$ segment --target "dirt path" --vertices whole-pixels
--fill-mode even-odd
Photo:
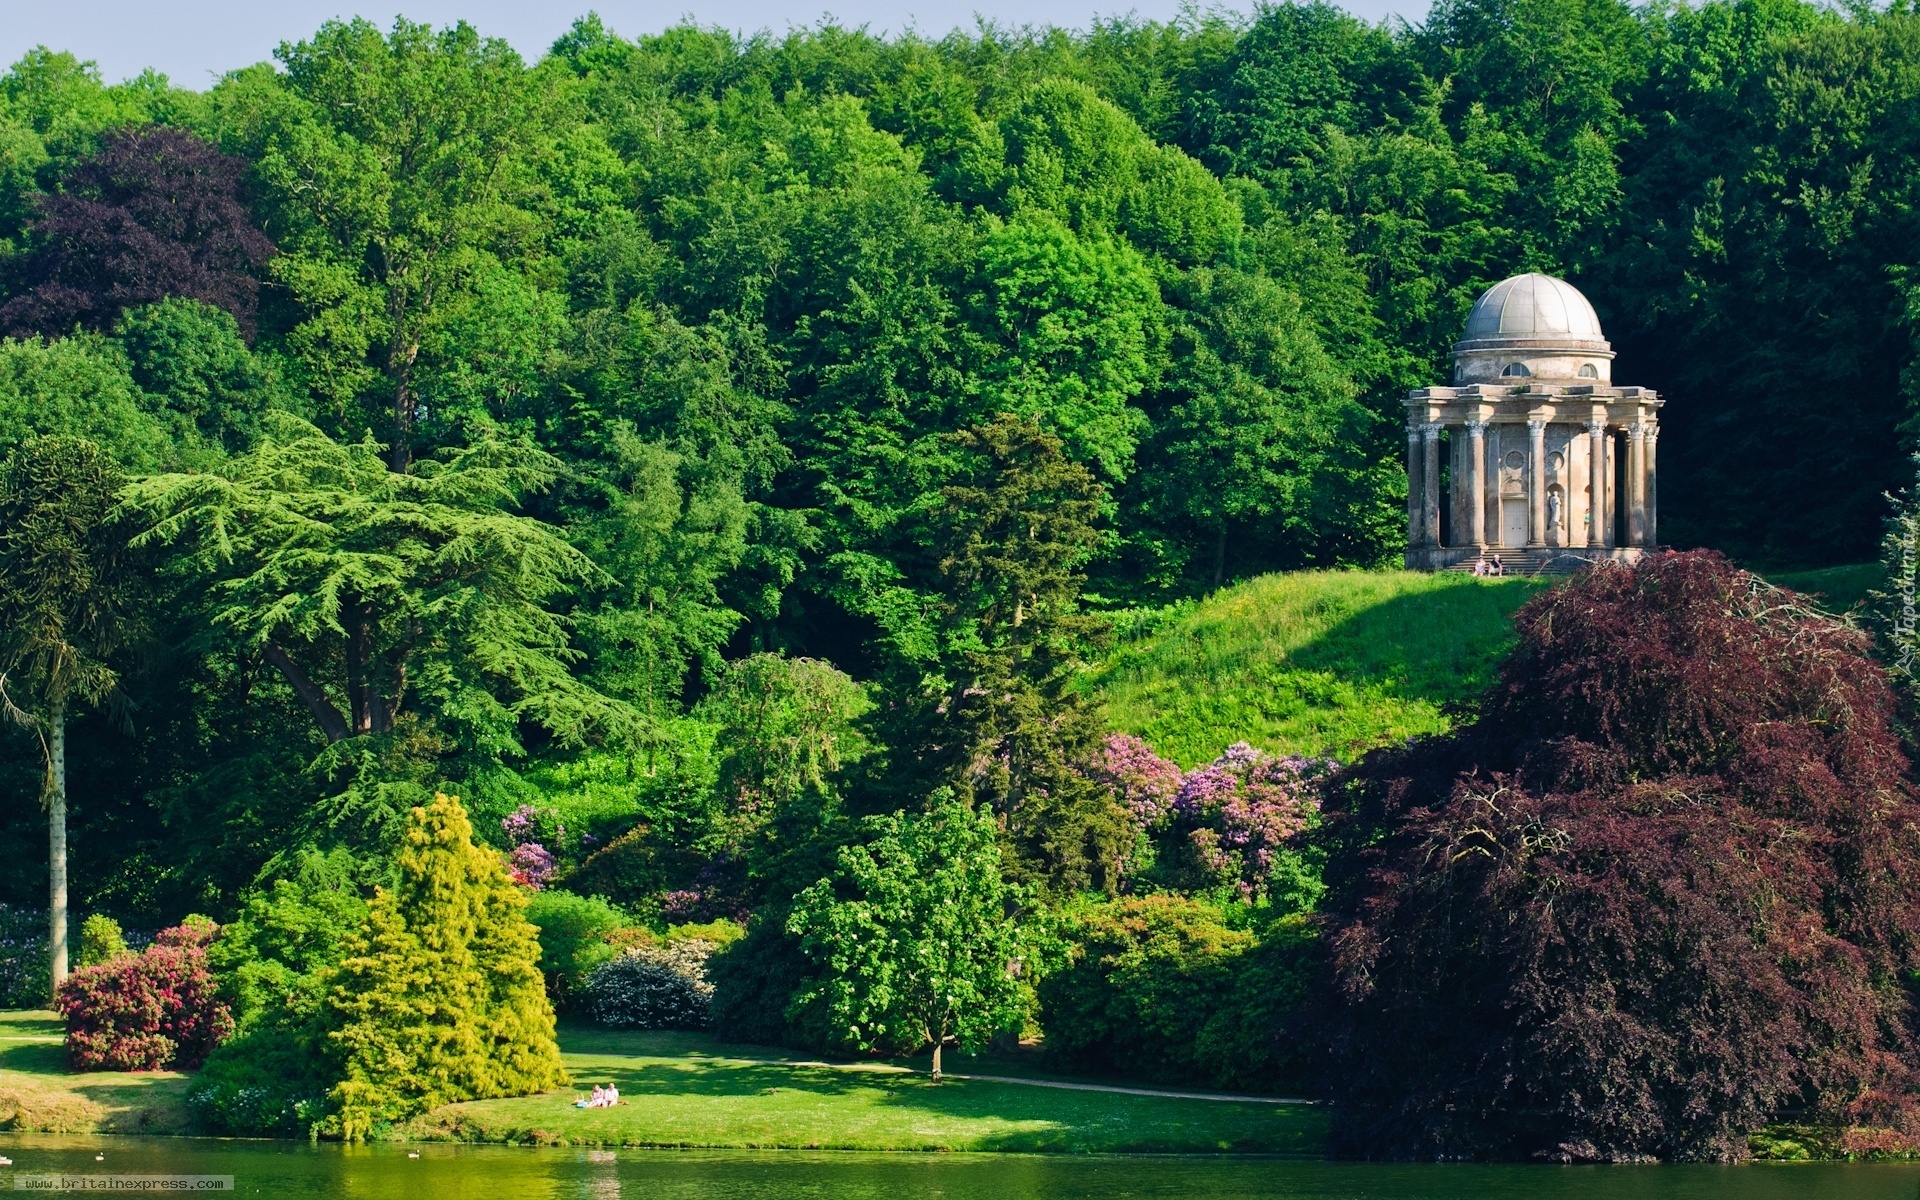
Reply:
[[[1243,1094],[1165,1090],[1006,1076],[945,1072],[945,1078],[1105,1093],[1220,1102],[1284,1105],[1315,1105],[1317,1101],[1301,1098],[1259,1096]],[[766,1059],[743,1059],[700,1055],[716,1062],[732,1062],[761,1066],[782,1066],[858,1072],[905,1074],[921,1074],[917,1069],[884,1063],[837,1063],[818,1060]]]
[[[1287,1105],[1310,1105],[1319,1103],[1310,1099],[1261,1096],[1242,1094],[1178,1091],[1125,1087],[1121,1086],[987,1075],[947,1073],[950,1078],[1096,1092],[1209,1101]]]

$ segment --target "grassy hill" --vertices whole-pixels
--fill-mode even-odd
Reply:
[[[1510,614],[1542,584],[1526,579],[1481,580],[1467,575],[1384,571],[1324,571],[1267,575],[1196,601],[1134,618],[1108,660],[1088,676],[1087,687],[1102,699],[1111,726],[1139,735],[1185,767],[1209,760],[1234,741],[1243,740],[1275,753],[1329,754],[1348,760],[1375,746],[1448,727],[1443,705],[1471,698],[1486,686],[1511,641]],[[1865,564],[1767,575],[1774,583],[1815,595],[1833,612],[1847,612],[1886,582],[1880,564]]]
[[[1346,759],[1380,744],[1447,728],[1441,706],[1478,694],[1511,641],[1510,614],[1541,585],[1525,579],[1484,580],[1461,574],[1329,571],[1267,575],[1154,615],[1124,633],[1114,653],[1089,679],[1113,726],[1139,735],[1185,767],[1207,761],[1232,742],[1243,740],[1275,753],[1331,754]]]
[[[1771,583],[1797,591],[1818,596],[1826,608],[1835,612],[1845,612],[1863,603],[1870,591],[1888,587],[1885,571],[1880,563],[1875,562],[1792,572],[1763,572]]]

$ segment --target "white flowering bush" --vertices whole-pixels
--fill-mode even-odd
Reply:
[[[595,1020],[610,1027],[637,1029],[702,1029],[708,1026],[713,986],[707,981],[706,964],[717,945],[694,938],[660,944],[632,947],[594,969],[588,980],[588,1007]]]

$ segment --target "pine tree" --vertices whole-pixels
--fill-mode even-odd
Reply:
[[[554,1017],[538,967],[538,933],[525,917],[525,902],[494,851],[474,844],[469,820],[458,799],[439,794],[429,807],[412,809],[402,847],[396,855],[396,884],[378,892],[336,978],[327,1006],[336,1025],[329,1035],[342,1059],[341,1080],[331,1093],[333,1130],[352,1141],[366,1136],[375,1122],[394,1121],[448,1102],[541,1092],[566,1082],[554,1036]]]
[[[1103,730],[1098,716],[1074,684],[1081,668],[1109,636],[1106,620],[1083,610],[1083,567],[1100,546],[1099,518],[1107,495],[1087,469],[1066,458],[1061,440],[1021,417],[1003,416],[948,438],[968,465],[960,481],[943,489],[941,507],[931,515],[931,544],[939,554],[942,685],[938,693],[921,686],[917,704],[902,709],[920,728],[893,732],[892,745],[919,745],[920,759],[901,774],[900,791],[926,791],[946,785],[997,813],[1014,851],[1014,873],[1066,890],[1112,885],[1111,870],[1131,840],[1124,820],[1107,794],[1091,787],[1072,764],[1092,753]]]

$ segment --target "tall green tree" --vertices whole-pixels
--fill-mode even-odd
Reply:
[[[30,729],[40,741],[46,768],[43,792],[48,812],[51,981],[57,990],[68,971],[67,723],[76,705],[100,705],[115,696],[120,677],[113,660],[138,636],[140,593],[124,528],[112,520],[125,478],[111,458],[91,442],[71,437],[32,438],[14,448],[0,467],[0,701],[14,720]]]
[[[925,812],[870,819],[867,842],[841,849],[836,871],[797,896],[787,927],[819,969],[819,977],[796,993],[794,1007],[819,1006],[833,1035],[865,1052],[910,1053],[931,1046],[933,1082],[942,1079],[942,1050],[950,1041],[969,1053],[1022,1022],[1027,1008],[1019,980],[1024,952],[1022,931],[1008,910],[1022,898],[1003,882],[995,827],[991,817],[942,792]]]
[[[948,786],[1000,816],[1022,872],[1068,889],[1104,883],[1130,835],[1110,796],[1091,787],[1071,766],[1092,749],[1101,732],[1100,720],[1074,685],[1075,676],[1109,633],[1105,620],[1084,610],[1084,565],[1098,549],[1105,494],[1088,469],[1065,458],[1060,439],[1017,417],[1004,416],[950,437],[966,466],[929,518],[929,536],[937,559],[941,653],[937,674],[894,681],[908,702],[884,733],[899,777]]]
[[[474,397],[517,389],[530,345],[557,334],[554,303],[517,269],[542,236],[524,202],[535,185],[526,164],[550,143],[555,112],[517,54],[500,39],[484,39],[464,22],[440,31],[399,19],[388,36],[359,19],[329,22],[308,40],[280,46],[283,73],[245,71],[226,82],[216,98],[229,143],[252,156],[281,253],[274,275],[298,303],[302,317],[286,341],[318,403],[352,437],[376,421],[385,435],[390,465],[404,471],[414,459],[424,417],[435,421],[434,441],[450,437],[447,421],[470,413]]]
[[[1235,558],[1250,567],[1302,562],[1371,565],[1403,515],[1383,503],[1382,475],[1401,465],[1370,461],[1372,415],[1357,401],[1354,385],[1305,318],[1301,298],[1266,276],[1227,269],[1198,268],[1178,281],[1172,370],[1148,405],[1157,420],[1139,472],[1126,490],[1140,543],[1164,538],[1156,566],[1218,588],[1227,578],[1229,538],[1235,542]]]
[[[155,470],[171,465],[176,449],[164,422],[154,412],[112,344],[91,334],[49,341],[37,338],[0,340],[0,444],[10,445],[35,436],[66,436],[93,439],[105,453],[130,470]]]
[[[271,414],[267,432],[252,451],[209,472],[150,476],[128,489],[126,504],[150,523],[139,544],[177,547],[174,568],[208,582],[211,621],[234,638],[240,653],[262,659],[280,674],[330,743],[393,731],[408,713],[454,736],[459,745],[482,758],[518,753],[523,722],[569,745],[630,735],[633,710],[576,679],[568,620],[553,607],[572,588],[604,579],[595,564],[551,526],[514,511],[529,494],[550,486],[563,468],[554,458],[522,442],[495,438],[403,474],[389,469],[378,442],[341,444],[289,414]]]

